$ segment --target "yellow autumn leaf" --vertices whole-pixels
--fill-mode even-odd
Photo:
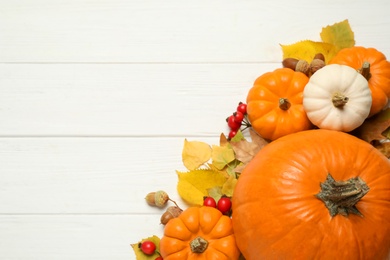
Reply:
[[[333,44],[321,42],[317,42],[309,40],[305,40],[289,45],[281,45],[283,53],[283,59],[288,58],[292,58],[306,60],[310,64],[314,57],[317,53],[323,53],[326,62],[330,60],[337,52],[336,48]]]
[[[227,195],[225,196],[231,197],[233,196],[233,192],[238,180],[234,177],[232,176],[230,176],[228,180],[223,184],[222,189],[222,194]]]
[[[221,170],[227,165],[235,159],[235,157],[234,150],[229,146],[221,146],[213,145],[212,148],[212,156],[211,154],[212,162],[213,166],[214,166],[219,170]]]
[[[211,158],[211,147],[207,143],[196,141],[188,141],[186,138],[184,141],[184,145],[182,153],[182,160],[185,167],[189,170],[194,170],[198,168],[205,163]]]
[[[336,23],[332,25],[327,26],[323,28],[320,34],[321,38],[323,42],[331,44],[335,46],[335,49],[337,53],[340,49],[352,47],[355,45],[354,33],[351,28],[349,23],[348,20],[344,20],[344,21]]]
[[[207,169],[203,170],[194,170],[187,172],[181,172],[177,171],[178,179],[177,190],[182,199],[191,205],[199,205],[199,206],[203,204],[203,197],[208,195],[208,190],[215,187],[222,187],[226,180],[225,176],[222,173]]]
[[[158,253],[160,250],[159,251],[160,238],[154,235],[153,236],[146,238],[145,238],[134,244],[130,244],[133,249],[137,260],[153,260],[160,256]],[[156,252],[152,255],[147,255],[141,251],[140,247],[139,249],[139,244],[147,240],[152,241],[156,246]]]

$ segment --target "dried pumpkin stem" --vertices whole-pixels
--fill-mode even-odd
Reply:
[[[356,207],[356,203],[366,194],[369,192],[369,188],[366,184],[362,179],[358,177],[352,178],[346,181],[335,181],[333,177],[329,174],[324,182],[320,184],[321,190],[316,196],[319,199],[323,201],[325,205],[328,209],[331,216],[333,217],[338,214],[346,216],[350,213],[362,216]]]
[[[208,245],[208,241],[203,238],[199,236],[200,237],[197,237],[190,242],[190,247],[192,252],[195,253],[202,253],[207,249]]]
[[[280,98],[279,101],[279,108],[283,110],[288,110],[291,106],[291,104],[287,98]]]
[[[334,93],[332,97],[332,101],[334,106],[340,108],[342,108],[348,101],[350,99],[343,94],[341,93],[336,92],[338,93]]]
[[[365,61],[360,69],[358,69],[358,71],[361,75],[365,77],[367,81],[371,78],[370,67],[370,63],[366,61]]]

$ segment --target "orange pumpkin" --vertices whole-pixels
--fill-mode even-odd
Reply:
[[[312,125],[307,117],[302,104],[303,100],[303,90],[309,79],[306,75],[300,72],[296,72],[287,68],[280,68],[262,75],[255,80],[254,85],[249,91],[247,98],[247,111],[248,117],[253,129],[265,139],[274,140],[282,136],[304,130],[310,129]]]
[[[317,129],[300,132],[283,137],[265,146],[246,167],[240,176],[233,195],[233,226],[238,246],[246,260],[260,259],[390,259],[390,161],[368,143],[346,133],[330,130]]]
[[[384,54],[374,48],[367,48],[359,46],[353,46],[355,47],[346,48],[341,50],[330,60],[329,64],[336,64],[347,65],[361,72],[363,76],[365,76],[368,82],[372,97],[372,103],[369,117],[381,111],[388,104],[390,97],[390,62],[386,60],[386,58]]]
[[[160,253],[164,260],[189,260],[202,259],[225,260],[230,259],[235,260],[239,258],[240,253],[237,247],[230,217],[223,215],[217,208],[202,206],[204,207],[191,207],[183,211],[179,217],[170,220],[166,225],[164,231],[164,235],[160,241]]]

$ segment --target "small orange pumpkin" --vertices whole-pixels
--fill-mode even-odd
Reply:
[[[232,200],[233,204],[232,215],[233,226],[238,246],[246,259],[371,259],[382,260],[390,258],[390,161],[370,144],[349,134],[332,130],[317,129],[291,134],[269,143],[258,153],[246,167],[238,180]]]
[[[287,68],[280,68],[262,75],[256,79],[253,86],[249,91],[247,98],[247,111],[248,117],[253,129],[265,139],[274,140],[288,134],[310,129],[312,126],[303,108],[303,90],[309,79],[306,75],[300,72],[296,72]]]
[[[160,253],[164,260],[199,260],[203,259],[224,260],[238,260],[240,253],[237,247],[230,217],[223,215],[218,209],[211,207],[196,207],[194,206],[187,209],[182,212],[179,217],[170,220],[166,225],[164,231],[164,235],[160,241]]]
[[[353,46],[355,47],[346,48],[339,51],[329,62],[329,64],[336,64],[347,65],[359,71],[368,81],[369,87],[371,91],[372,99],[372,103],[369,117],[381,111],[388,104],[390,97],[390,62],[386,60],[385,55],[381,52],[374,48],[367,48],[359,46]]]

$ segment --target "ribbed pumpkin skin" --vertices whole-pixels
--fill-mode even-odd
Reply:
[[[210,259],[219,260],[238,260],[240,253],[237,247],[230,217],[223,215],[220,211],[215,208],[206,206],[200,207],[193,206],[186,209],[176,218],[170,220],[166,225],[164,231],[164,235],[160,241],[160,252],[164,260],[206,260]],[[190,241],[200,236],[209,242],[208,247],[203,253],[193,253],[190,248]]]
[[[372,98],[372,102],[371,109],[369,117],[381,111],[387,104],[390,98],[390,62],[386,60],[385,55],[374,48],[367,48],[359,46],[354,46],[354,47],[342,49],[329,62],[329,64],[336,64],[347,65],[357,70],[361,68],[364,62],[366,61],[370,63],[370,67],[371,77],[368,81],[371,92]]]
[[[246,260],[277,259],[373,259],[377,260],[390,259],[390,161],[369,144],[348,134],[336,131],[319,129],[300,132],[283,137],[269,144],[260,151],[244,170],[239,179],[233,195],[233,213],[232,220],[237,243]],[[355,205],[364,217],[352,214],[347,217],[340,215],[331,217],[323,202],[314,196],[320,192],[320,183],[325,181],[329,172],[337,182],[359,176],[370,187],[370,191]]]
[[[263,137],[267,139],[274,140],[282,136],[292,133],[309,129],[313,126],[307,117],[303,107],[303,90],[309,79],[306,75],[300,72],[296,72],[287,68],[280,68],[270,72],[265,73],[256,79],[253,86],[249,91],[247,97],[247,109],[248,117],[253,129]],[[282,110],[279,106],[279,98],[287,98],[292,106],[287,110]]]

